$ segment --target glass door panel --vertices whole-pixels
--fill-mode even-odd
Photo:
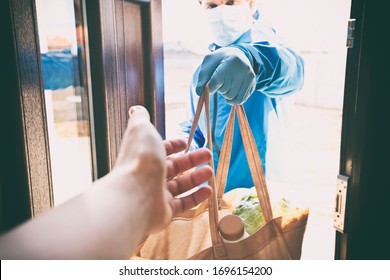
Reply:
[[[42,73],[45,95],[46,114],[52,172],[54,205],[57,205],[80,193],[80,192],[93,181],[92,169],[88,90],[86,81],[85,52],[86,47],[83,38],[82,10],[80,0],[36,0],[36,7],[42,66]]]

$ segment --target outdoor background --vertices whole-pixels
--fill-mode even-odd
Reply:
[[[288,183],[281,188],[270,189],[271,197],[276,191],[283,192],[275,195],[287,196],[299,207],[310,207],[311,211],[304,242],[302,259],[334,259],[335,231],[333,227],[333,217],[336,183],[339,166],[339,158],[341,134],[342,107],[345,75],[347,24],[350,12],[350,0],[258,0],[260,15],[264,17],[273,25],[283,42],[296,50],[305,59],[305,84],[302,90],[290,98],[292,105],[290,115],[290,128],[287,144],[288,148],[286,156],[289,178]],[[167,139],[179,136],[179,123],[185,120],[186,105],[192,73],[208,51],[209,35],[200,7],[197,0],[162,0],[165,80],[166,120]],[[274,186],[269,182],[269,188]]]

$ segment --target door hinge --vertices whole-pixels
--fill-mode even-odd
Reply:
[[[336,195],[335,199],[334,218],[334,223],[333,225],[336,230],[342,233],[345,233],[345,223],[346,209],[347,195],[349,176],[339,175],[337,177]]]
[[[348,23],[347,36],[347,40],[346,44],[347,48],[353,48],[354,44],[355,30],[355,24],[356,20],[354,19],[349,19]]]

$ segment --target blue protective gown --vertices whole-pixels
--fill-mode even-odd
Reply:
[[[64,89],[70,86],[76,87],[78,86],[82,86],[82,80],[80,76],[82,72],[80,68],[82,65],[79,60],[80,56],[74,55],[67,49],[62,49],[64,50],[53,51],[41,54],[41,59],[44,85],[44,89],[49,90],[55,90]]]
[[[286,107],[285,97],[301,89],[303,85],[304,71],[304,63],[302,58],[289,48],[277,42],[275,31],[260,20],[255,23],[252,29],[241,36],[232,46],[236,47],[243,51],[250,61],[257,77],[257,83],[255,91],[243,105],[259,151],[264,171],[268,179],[280,180],[283,175],[283,128],[286,115]],[[238,187],[250,188],[254,186],[247,162],[236,117],[230,166],[225,192]],[[217,93],[210,96],[210,113],[213,143],[213,152],[215,171],[217,170],[220,151],[231,107],[225,100],[223,96]],[[188,120],[181,124],[182,132],[188,137],[199,98],[195,92],[199,68],[194,72],[190,93],[190,104],[187,114]],[[204,111],[200,119],[193,141],[192,148],[207,147],[207,131]],[[219,46],[211,45],[215,50]]]

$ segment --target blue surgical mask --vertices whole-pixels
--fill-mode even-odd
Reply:
[[[215,8],[206,10],[206,14],[210,27],[212,36],[216,45],[220,46],[226,46],[231,44],[235,42],[240,36],[251,28],[253,24],[254,20],[249,4],[249,2],[237,5],[220,5]]]

